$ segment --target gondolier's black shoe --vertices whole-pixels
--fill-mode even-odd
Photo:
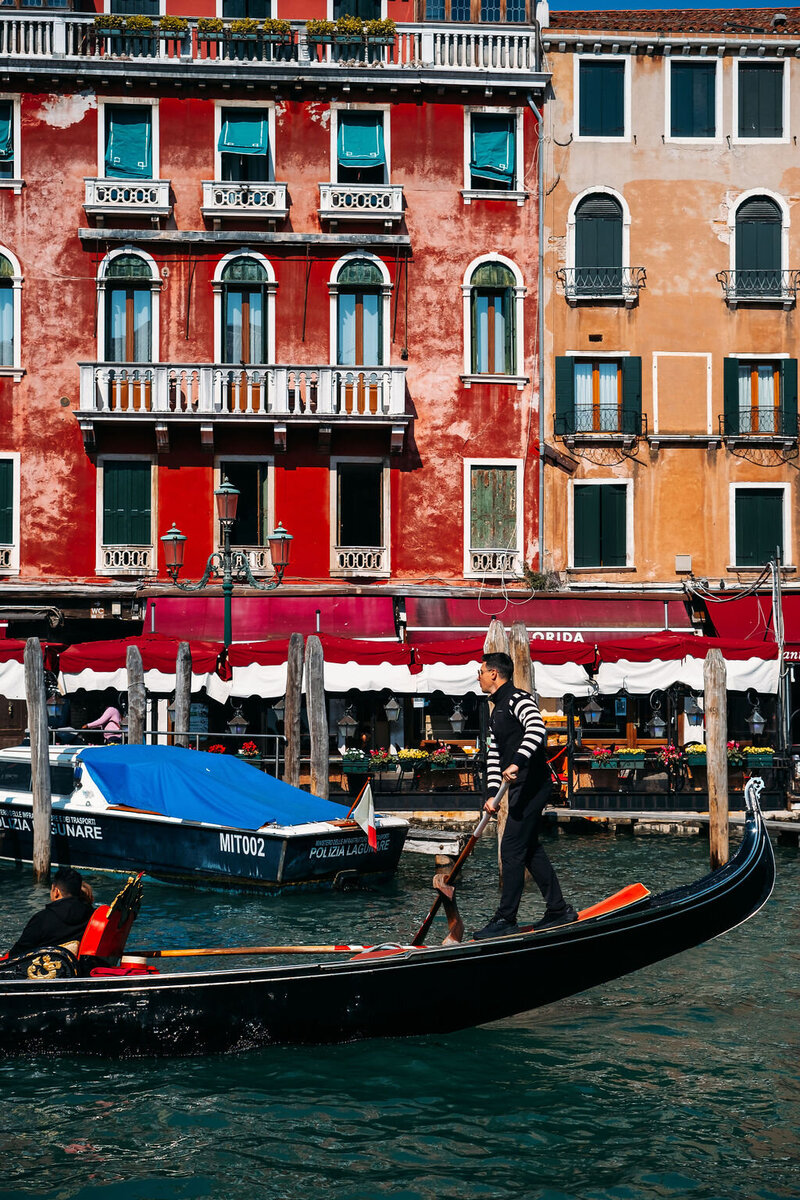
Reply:
[[[561,912],[551,913],[546,912],[543,918],[532,926],[534,930],[540,930],[572,923],[577,920],[577,913],[571,906],[567,906],[567,908]]]
[[[518,924],[514,921],[509,921],[500,916],[495,916],[488,924],[481,929],[473,933],[473,940],[483,940],[507,935],[518,931]]]

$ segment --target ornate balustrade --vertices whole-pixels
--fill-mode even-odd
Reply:
[[[86,214],[102,220],[107,217],[144,217],[155,222],[170,215],[172,208],[170,197],[170,180],[152,179],[86,178],[84,207]]]
[[[101,563],[98,573],[103,574],[142,576],[155,570],[155,558],[153,546],[135,545],[102,545],[101,550]]]
[[[478,549],[470,549],[468,559],[468,570],[470,574],[477,574],[495,577],[517,576],[521,574],[519,556],[516,550]]]
[[[331,574],[337,576],[353,574],[357,575],[388,576],[390,572],[388,564],[389,560],[387,547],[335,547],[334,554],[334,563],[331,570]]]
[[[323,220],[370,220],[379,219],[389,223],[399,221],[403,218],[403,186],[385,185],[320,183],[320,198],[319,217]]]
[[[278,219],[284,219],[288,213],[287,183],[260,182],[202,181],[202,210],[204,217],[214,219],[242,216],[262,216]]]

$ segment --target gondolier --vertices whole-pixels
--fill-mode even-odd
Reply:
[[[565,924],[576,920],[577,913],[564,899],[555,871],[538,838],[542,813],[551,796],[552,778],[546,755],[546,730],[534,697],[513,685],[513,662],[508,654],[490,652],[482,661],[478,676],[481,691],[491,696],[494,706],[490,721],[492,735],[488,753],[488,798],[484,807],[487,812],[497,812],[496,796],[504,778],[509,781],[508,815],[500,850],[503,874],[503,884],[500,903],[495,914],[488,924],[473,935],[477,939],[501,936],[517,931],[517,913],[524,887],[526,868],[530,871],[545,900],[545,915],[533,928]]]

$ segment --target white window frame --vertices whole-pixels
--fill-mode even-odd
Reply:
[[[214,111],[214,181],[222,181],[222,152],[218,149],[223,120],[223,111],[236,109],[264,110],[267,118],[268,126],[268,166],[269,182],[275,182],[276,178],[275,171],[275,103],[262,101],[232,100],[215,102]]]
[[[382,104],[332,103],[330,107],[330,172],[329,179],[332,184],[338,184],[338,158],[337,153],[339,112],[352,113],[382,114],[385,157],[384,180],[371,186],[389,186],[391,182],[391,105]]]
[[[391,352],[390,303],[393,287],[387,266],[381,259],[370,251],[365,249],[350,252],[339,259],[334,265],[329,278],[329,343],[331,364],[335,366],[338,362],[338,297],[339,289],[338,276],[345,265],[352,260],[366,259],[378,268],[383,280],[381,289],[382,311],[382,367],[387,368],[390,364]],[[353,364],[357,367],[361,364]]]
[[[134,106],[138,108],[150,107],[151,113],[152,163],[152,181],[160,181],[160,142],[159,101],[127,96],[118,97],[97,97],[98,118],[97,123],[98,134],[97,147],[97,179],[107,179],[105,163],[106,115],[106,107]]]
[[[620,144],[631,141],[631,77],[632,69],[630,55],[611,55],[583,54],[573,56],[574,66],[573,89],[573,141],[601,143]],[[624,82],[623,87],[624,109],[624,134],[620,137],[585,135],[580,134],[580,62],[605,62],[617,64],[624,63]]]
[[[782,273],[788,270],[789,242],[790,223],[791,219],[789,206],[783,196],[767,188],[753,188],[738,195],[735,200],[729,207],[728,217],[729,235],[729,265],[732,272],[737,271],[736,254],[736,226],[737,214],[741,206],[747,201],[755,197],[764,197],[774,202],[781,211],[781,260],[780,269]]]
[[[568,570],[587,573],[606,572],[610,573],[634,569],[635,564],[634,551],[635,546],[633,480],[605,476],[596,478],[590,477],[568,481]],[[576,567],[574,555],[574,491],[577,486],[603,486],[623,484],[626,489],[626,560],[624,566],[611,567],[599,566]]]
[[[787,144],[791,141],[790,124],[790,95],[788,63],[787,59],[761,57],[756,58],[735,58],[733,73],[731,139],[734,144],[763,145]],[[741,65],[753,65],[754,63],[780,65],[783,72],[783,135],[779,138],[746,137],[739,134],[738,127],[739,69]]]
[[[464,460],[463,483],[463,539],[464,573],[465,578],[483,578],[489,576],[488,572],[471,570],[471,549],[471,473],[473,468],[514,467],[516,472],[516,501],[515,546],[507,548],[509,553],[515,553],[517,560],[514,569],[508,572],[491,573],[492,577],[500,574],[518,577],[522,574],[524,531],[524,459],[516,458],[468,458]]]
[[[461,379],[467,389],[474,384],[501,383],[516,386],[519,391],[530,381],[525,374],[524,343],[524,299],[528,293],[520,269],[511,259],[497,252],[492,252],[473,259],[466,269],[462,283],[463,359],[463,372]],[[490,262],[497,262],[507,267],[514,275],[515,335],[515,365],[513,374],[472,374],[472,314],[471,309],[472,277],[479,266]]]
[[[112,9],[111,0],[103,0],[103,6],[101,11],[104,13],[111,13]],[[166,11],[166,0],[160,0],[159,7],[159,15],[165,15]]]
[[[586,189],[574,197],[568,210],[567,229],[567,269],[576,269],[576,238],[577,210],[582,202],[593,195],[602,194],[610,196],[620,204],[622,212],[622,261],[619,265],[623,271],[631,266],[630,242],[631,224],[631,213],[623,194],[612,187],[601,185],[597,185]]]
[[[0,576],[20,575],[20,527],[21,497],[20,493],[21,483],[21,457],[19,452],[9,451],[0,451],[0,459],[13,462],[12,504],[13,508],[12,521],[12,542],[9,544],[3,543],[3,549],[10,548],[8,565],[0,565]]]
[[[667,69],[665,73],[665,106],[664,141],[668,143],[705,146],[722,143],[722,106],[723,102],[722,83],[722,63],[720,59],[706,56],[698,58],[671,58],[667,60]],[[695,66],[696,64],[713,65],[715,69],[715,134],[711,137],[689,137],[673,136],[671,132],[671,112],[672,68],[674,64]]]
[[[267,364],[275,364],[276,356],[275,293],[278,287],[275,272],[270,260],[259,252],[244,246],[223,256],[216,265],[212,282],[212,288],[214,299],[214,362],[222,362],[224,314],[222,300],[225,283],[222,277],[225,267],[233,260],[244,257],[253,259],[263,266],[267,274],[267,279],[263,285],[266,296],[267,352]]]
[[[136,573],[131,570],[116,570],[104,567],[102,551],[105,544],[103,540],[104,490],[105,463],[111,461],[131,462],[136,461],[147,461],[150,465],[151,498],[151,542],[149,547],[151,555],[151,567],[146,571],[140,571],[142,575],[157,574],[159,545],[154,533],[158,528],[158,512],[157,508],[158,490],[157,455],[131,453],[127,454],[110,453],[98,456],[96,475],[96,574],[100,576],[129,576]]]
[[[15,382],[20,382],[26,372],[21,363],[21,307],[23,276],[19,259],[7,248],[0,243],[0,255],[8,259],[12,266],[14,272],[10,279],[12,292],[13,314],[13,364],[0,366],[0,378],[10,378]]]
[[[11,103],[12,109],[13,164],[12,178],[0,178],[0,190],[10,190],[16,195],[20,195],[25,182],[22,177],[21,158],[21,107],[19,94],[0,92],[0,101]]]
[[[517,107],[464,106],[464,162],[463,187],[461,193],[465,205],[470,205],[473,199],[482,199],[514,202],[519,206],[523,205],[528,197],[528,193],[524,188],[524,172],[525,166],[523,140],[524,126],[524,111]],[[473,187],[470,168],[472,119],[473,115],[488,115],[510,116],[514,118],[515,154],[515,188],[507,190]]]
[[[763,571],[763,566],[740,566],[736,564],[736,492],[756,489],[778,491],[783,494],[782,516],[783,520],[782,538],[785,561],[782,566],[791,567],[794,560],[791,538],[791,522],[790,517],[791,487],[790,483],[772,483],[768,481],[729,483],[729,564],[726,569],[731,572]]]
[[[361,456],[343,455],[330,458],[329,480],[330,571],[333,576],[367,575],[371,577],[389,577],[391,573],[392,528],[391,523],[391,476],[389,460],[384,456]],[[379,571],[346,571],[339,568],[336,557],[338,525],[338,470],[341,465],[369,464],[380,465],[382,469],[381,483],[382,523],[384,542],[383,549],[385,553],[384,567]]]
[[[99,362],[107,362],[106,325],[106,309],[105,296],[108,280],[108,266],[113,259],[122,255],[134,255],[144,260],[149,266],[151,273],[150,291],[151,295],[151,362],[155,364],[160,362],[160,292],[162,284],[156,261],[149,253],[134,245],[127,245],[110,251],[99,264],[97,276],[97,353]]]
[[[267,523],[270,530],[274,530],[277,523],[275,517],[275,455],[256,454],[252,455],[234,453],[232,454],[216,454],[214,459],[213,478],[214,491],[221,486],[223,479],[221,467],[222,462],[251,463],[267,467]],[[212,501],[212,521],[211,540],[215,550],[219,551],[222,547],[219,531],[220,524],[216,514],[216,506]],[[266,557],[265,561],[269,563],[269,571],[272,571],[271,559],[268,543],[264,548]],[[251,568],[255,575],[259,573],[251,561]]]

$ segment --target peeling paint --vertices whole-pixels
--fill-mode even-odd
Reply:
[[[321,125],[323,128],[327,129],[330,123],[331,113],[329,105],[311,103],[307,105],[307,114],[310,120]]]
[[[35,115],[45,124],[55,128],[66,128],[79,123],[83,120],[87,112],[97,108],[97,101],[95,93],[90,90],[68,96],[52,95],[45,100]]]

